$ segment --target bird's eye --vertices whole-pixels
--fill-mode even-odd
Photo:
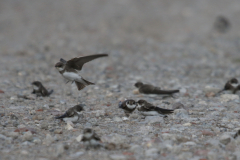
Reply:
[[[135,105],[135,102],[133,100],[132,104]]]
[[[129,105],[129,101],[127,101],[126,104]]]

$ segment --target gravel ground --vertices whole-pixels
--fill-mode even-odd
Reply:
[[[239,30],[240,24],[240,0],[200,0],[151,0],[147,1],[133,0],[128,1],[124,0],[117,1],[103,0],[81,1],[71,0],[39,1],[25,0],[21,1],[3,0],[0,3],[0,76],[0,159],[34,159],[38,160],[59,159],[104,159],[123,160],[146,159],[197,160],[201,159],[216,160],[224,159],[233,160],[240,159],[240,138],[234,139],[232,137],[240,127],[239,121],[240,117],[239,96],[240,92],[234,95],[227,91],[220,94],[216,94],[230,78],[235,77],[240,80],[240,34]],[[84,65],[82,75],[86,79],[97,84],[87,87],[79,92],[74,84],[65,84],[64,80],[54,67],[55,63],[61,58],[68,59],[78,56],[94,54],[103,52],[109,53],[109,57],[96,60]],[[171,109],[175,103],[180,102],[185,105],[186,109],[178,109],[167,118],[157,117],[142,117],[136,110],[129,118],[125,118],[124,111],[118,108],[118,102],[127,98],[138,100],[144,99],[160,107]],[[152,96],[136,94],[134,84],[138,80],[159,86],[165,89],[180,89],[180,93],[176,94],[175,98],[162,99],[157,96]],[[85,150],[86,146],[79,140],[85,127],[92,127],[99,136],[104,144],[111,143],[116,147]],[[83,104],[85,109],[83,117],[71,127],[65,123],[54,118],[76,104]],[[55,90],[50,97],[37,97],[31,94],[32,90],[31,82],[36,80],[41,81],[46,88]],[[229,30],[224,33],[220,33],[212,27],[218,15],[226,16],[230,22]]]

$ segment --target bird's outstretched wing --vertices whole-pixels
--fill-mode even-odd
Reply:
[[[68,61],[67,61],[66,65],[68,65],[68,66],[77,70],[81,70],[83,65],[88,62],[93,60],[97,58],[104,57],[108,56],[108,54],[94,54],[96,55],[91,55],[87,56],[74,58]]]

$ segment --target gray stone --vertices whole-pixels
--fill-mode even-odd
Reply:
[[[213,85],[207,85],[206,87],[205,85],[204,91],[205,93],[212,92],[216,93],[220,91],[221,90],[217,87]]]
[[[225,134],[221,136],[219,141],[221,141],[219,142],[225,145],[227,145],[231,140],[231,136],[226,134]]]
[[[111,135],[104,136],[100,139],[104,142],[116,144],[121,144],[125,142],[127,138],[125,138],[127,137],[119,134],[109,134]]]
[[[145,155],[148,157],[158,157],[159,151],[157,148],[151,148],[145,151]]]
[[[92,128],[92,124],[88,122],[84,125],[84,128]]]
[[[182,119],[190,117],[188,116],[188,112],[184,109],[176,109],[175,111],[174,109],[173,118],[176,119],[182,118]]]
[[[239,96],[235,94],[223,94],[219,97],[221,98],[220,101],[223,102],[227,102],[233,100],[239,100]]]
[[[18,132],[10,132],[9,131],[8,136],[13,138],[14,139],[18,138],[19,134]]]
[[[22,143],[22,145],[29,146],[35,145],[34,144],[28,141],[26,141]]]
[[[129,118],[134,119],[136,119],[140,116],[137,114],[130,114]]]
[[[119,117],[115,116],[114,118],[113,116],[113,121],[118,122],[122,122],[122,119]]]
[[[58,144],[55,146],[55,150],[54,155],[55,157],[59,157],[63,152],[64,154],[64,145],[62,144]]]
[[[38,138],[37,137],[33,138],[33,141],[32,142],[36,144],[40,144],[41,142],[42,141]]]
[[[28,131],[27,133],[26,131],[22,137],[23,140],[26,141],[31,141],[33,139],[33,135],[32,135],[31,131]]]
[[[141,146],[137,145],[133,145],[128,149],[131,151],[136,153],[140,153],[144,150],[143,149]]]
[[[12,137],[7,137],[1,134],[0,135],[0,140],[4,140],[8,143],[11,143],[12,141]]]
[[[71,158],[77,158],[84,154],[85,153],[80,151],[75,153],[70,155]]]
[[[49,134],[48,133],[43,141],[43,144],[49,145],[54,142],[54,138]]]
[[[192,158],[193,154],[190,152],[184,152],[178,156],[179,160],[188,160]]]
[[[41,129],[43,129],[47,130],[48,128],[48,122],[44,121],[41,123]]]
[[[208,152],[207,156],[208,160],[217,160],[218,158],[217,159],[218,156],[216,152],[211,151],[209,152]]]
[[[113,154],[114,155],[110,155],[109,158],[113,160],[125,160],[126,158],[127,157],[123,155]]]
[[[164,121],[163,117],[157,116],[146,116],[145,119],[145,123],[151,124],[156,122],[160,122],[163,123]]]

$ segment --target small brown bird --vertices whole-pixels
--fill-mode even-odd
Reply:
[[[130,99],[126,100],[122,102],[119,102],[119,108],[123,109],[126,115],[128,116],[136,109],[137,105],[137,104],[134,100]]]
[[[80,117],[80,112],[83,111],[83,106],[79,105],[75,105],[75,106],[70,108],[62,115],[58,117],[55,118],[57,119],[61,119],[65,121],[65,122],[69,121],[73,122],[77,122],[81,116]]]
[[[33,91],[32,94],[36,94],[38,96],[47,97],[45,96],[50,96],[53,92],[53,90],[49,91],[43,86],[41,82],[37,81],[33,81],[35,82],[32,82],[33,87]]]
[[[83,132],[83,136],[81,142],[82,140],[85,144],[86,146],[87,144],[87,149],[89,149],[91,147],[96,148],[101,147],[103,146],[100,141],[101,141],[100,137],[95,133],[93,129],[89,128],[85,128]]]
[[[174,93],[178,93],[180,91],[178,90],[161,90],[161,88],[160,87],[156,87],[150,84],[144,84],[141,82],[137,82],[136,84],[135,82],[135,87],[137,87],[140,93],[147,94],[155,94],[166,97],[168,96],[172,96]]]
[[[56,63],[55,67],[57,68],[60,74],[62,74],[62,76],[68,80],[67,83],[70,81],[73,83],[74,81],[76,85],[78,89],[78,90],[82,90],[84,88],[89,85],[93,85],[95,84],[86,80],[82,77],[80,76],[79,71],[81,71],[84,64],[97,58],[104,57],[108,56],[108,54],[94,54],[96,55],[92,55],[81,57],[77,57],[67,61],[61,58],[60,61],[61,62]]]
[[[139,110],[141,114],[145,116],[167,116],[165,115],[170,114],[174,112],[174,110],[169,109],[165,109],[157,107],[152,104],[147,102],[147,101],[140,99],[142,100],[140,100],[137,102],[138,106],[137,105],[138,112]]]
[[[214,24],[214,29],[220,33],[225,33],[230,29],[231,25],[229,20],[224,16],[218,16],[216,19],[215,23]]]
[[[235,94],[237,92],[238,88],[238,84],[239,84],[237,79],[235,78],[233,78],[228,81],[226,83],[223,89],[217,93],[220,93],[224,91],[229,90],[233,92]]]

